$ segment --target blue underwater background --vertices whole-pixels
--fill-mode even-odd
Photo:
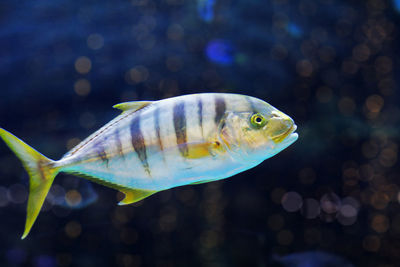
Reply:
[[[298,126],[299,139],[287,149],[256,167],[226,180],[206,184],[176,188],[159,193],[133,205],[117,206],[119,196],[116,191],[71,175],[61,174],[57,177],[38,219],[26,240],[20,240],[24,227],[28,182],[28,177],[15,155],[0,141],[0,266],[33,266],[37,267],[74,266],[294,266],[301,267],[338,266],[396,267],[400,261],[400,199],[399,146],[400,114],[399,87],[400,79],[399,58],[400,0],[236,0],[135,0],[127,1],[1,0],[0,8],[0,126],[16,135],[50,158],[58,159],[72,147],[118,114],[112,107],[116,103],[135,100],[156,100],[184,94],[206,92],[227,92],[251,95],[263,99],[292,117]]]

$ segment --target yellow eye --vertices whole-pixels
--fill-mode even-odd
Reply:
[[[253,114],[250,119],[251,125],[256,128],[260,128],[266,125],[267,121],[266,120],[260,113],[255,113],[257,114]]]

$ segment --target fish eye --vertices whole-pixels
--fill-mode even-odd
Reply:
[[[257,114],[253,114],[250,119],[251,125],[256,128],[260,128],[264,126],[267,122],[265,118],[259,113],[255,113]]]

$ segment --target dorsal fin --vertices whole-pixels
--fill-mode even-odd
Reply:
[[[132,101],[128,102],[125,102],[114,105],[113,108],[116,108],[122,110],[123,112],[129,110],[136,111],[145,107],[154,102],[152,101]]]

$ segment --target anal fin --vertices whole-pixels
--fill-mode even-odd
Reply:
[[[134,203],[139,201],[159,191],[146,190],[140,189],[121,189],[120,191],[125,194],[125,198],[117,204],[120,205],[125,205]]]

